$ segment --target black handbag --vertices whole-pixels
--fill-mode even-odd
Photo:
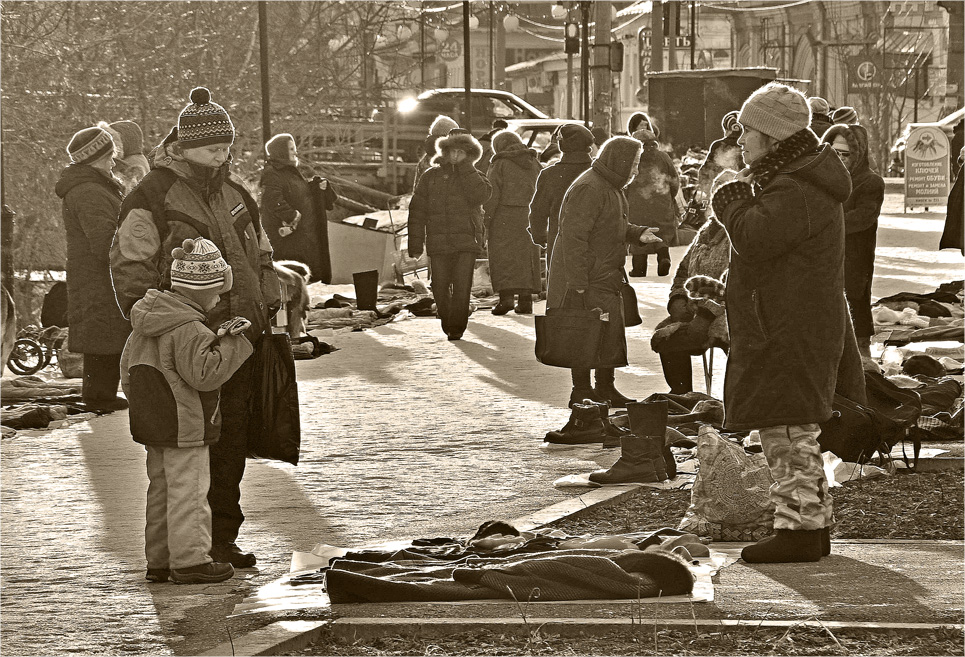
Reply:
[[[300,421],[294,361],[288,333],[265,333],[252,358],[257,358],[254,384],[256,388],[252,396],[252,406],[248,429],[248,456],[252,458],[262,458],[282,461],[297,465],[300,446]]]
[[[566,303],[572,291],[568,291],[562,307],[547,309],[546,314],[535,316],[536,341],[535,350],[536,358],[541,364],[572,369],[595,369],[599,360],[599,352],[603,339],[606,321],[601,318],[600,308],[587,309],[584,295],[578,295],[582,301],[582,308],[572,307]]]
[[[623,284],[621,290],[621,295],[623,307],[624,323],[624,327],[632,327],[640,325],[643,321],[639,313],[637,297],[634,289],[627,279],[625,271],[623,274]]]

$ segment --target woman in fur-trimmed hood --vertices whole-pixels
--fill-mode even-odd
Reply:
[[[775,483],[769,491],[776,506],[774,526],[778,534],[744,549],[742,556],[748,562],[815,562],[830,551],[828,535],[833,511],[818,440],[821,422],[831,419],[835,390],[856,401],[864,399],[863,378],[844,291],[844,203],[851,194],[850,176],[838,157],[808,129],[811,113],[803,93],[775,82],[757,90],[743,105],[739,118],[744,131],[739,141],[749,166],[739,173],[726,171],[718,177],[712,203],[716,216],[726,229],[733,247],[726,287],[727,318],[731,342],[724,387],[725,428],[740,430],[759,429],[766,459]]]
[[[852,193],[844,204],[845,238],[845,288],[860,352],[865,361],[871,360],[870,341],[875,329],[871,314],[871,292],[874,264],[878,219],[884,198],[885,188],[883,178],[870,168],[867,130],[858,124],[836,124],[827,130],[822,139],[825,144],[829,144],[841,158],[851,175]]]

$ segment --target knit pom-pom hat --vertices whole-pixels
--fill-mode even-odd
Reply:
[[[564,124],[559,129],[559,147],[562,152],[588,152],[594,143],[594,138],[592,133],[585,126],[578,124]]]
[[[745,102],[740,110],[739,123],[746,128],[755,129],[775,139],[781,141],[810,126],[811,118],[811,110],[803,93],[786,85],[775,83],[770,83],[755,91]]]
[[[429,134],[436,137],[442,137],[448,135],[451,130],[459,128],[458,123],[447,115],[438,115],[433,121],[430,127]]]
[[[514,147],[525,147],[521,139],[518,134],[510,130],[501,130],[492,137],[492,143],[493,151],[497,153],[512,149]]]
[[[172,250],[171,281],[172,288],[176,286],[184,290],[205,290],[216,289],[223,292],[231,288],[231,269],[214,243],[204,238],[184,239],[181,247],[177,247]]]
[[[834,124],[854,124],[858,123],[858,115],[854,107],[848,106],[843,106],[833,111],[831,117]]]
[[[231,144],[235,136],[234,127],[225,109],[221,106],[211,101],[210,91],[204,87],[197,87],[191,91],[190,96],[191,103],[182,110],[178,118],[178,142],[184,148],[194,148],[217,144]]]
[[[108,154],[117,152],[114,141],[109,132],[100,127],[89,127],[76,132],[71,139],[67,147],[68,154],[72,163],[77,164],[89,164],[98,160]]]

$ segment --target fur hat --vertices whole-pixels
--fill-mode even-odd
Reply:
[[[826,115],[830,113],[830,106],[827,100],[821,97],[813,96],[807,99],[807,103],[810,109],[813,114],[824,114]]]
[[[204,238],[192,239],[184,239],[181,247],[177,247],[171,251],[173,260],[171,266],[171,286],[189,290],[217,289],[221,292],[227,291],[231,285],[231,269],[214,243]]]
[[[501,130],[492,137],[492,143],[493,151],[497,153],[512,149],[515,146],[525,147],[521,139],[518,134],[510,130]]]
[[[588,152],[594,143],[593,133],[584,126],[580,124],[564,124],[559,129],[559,147],[562,152]]]
[[[741,131],[741,127],[738,119],[739,115],[739,110],[732,110],[724,115],[722,118],[721,123],[722,128],[725,134]]]
[[[428,132],[430,136],[441,137],[448,135],[451,130],[459,128],[458,123],[447,115],[438,115],[433,121]]]
[[[294,137],[288,133],[279,133],[271,138],[265,145],[266,153],[268,158],[281,161],[289,161],[288,143],[294,144]]]
[[[831,116],[833,123],[838,124],[855,124],[859,122],[856,110],[850,106],[843,106],[834,110]]]
[[[217,144],[232,144],[235,134],[234,127],[227,113],[223,107],[211,101],[210,91],[204,87],[197,87],[191,91],[190,96],[191,103],[182,110],[178,118],[178,143],[185,148],[194,148]]]
[[[436,141],[436,155],[433,159],[433,163],[441,159],[449,150],[462,150],[467,153],[469,161],[475,164],[481,158],[483,150],[480,142],[467,131],[453,133],[441,138]]]
[[[778,83],[770,83],[758,89],[744,102],[739,115],[739,122],[743,127],[757,130],[775,139],[781,141],[800,131],[809,127],[811,120],[811,110],[803,93],[786,85]]]
[[[116,153],[115,143],[110,133],[100,127],[89,127],[75,133],[68,144],[67,149],[71,162],[75,164],[89,164],[98,160],[109,153]]]

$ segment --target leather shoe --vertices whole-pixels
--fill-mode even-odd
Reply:
[[[256,556],[252,553],[243,553],[238,546],[233,542],[231,543],[213,545],[210,554],[212,558],[215,562],[228,563],[237,568],[249,568],[255,566],[256,562]]]

